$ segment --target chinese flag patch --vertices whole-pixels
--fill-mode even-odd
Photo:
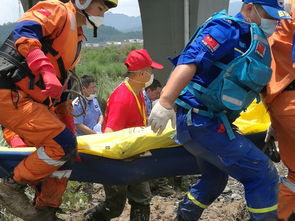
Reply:
[[[264,45],[260,42],[259,42],[256,48],[256,52],[259,56],[264,57],[264,56],[266,49]]]
[[[212,52],[216,51],[219,47],[220,45],[213,37],[208,34],[207,37],[206,35],[202,41],[204,45],[205,44],[210,51]]]
[[[37,10],[38,12],[39,13],[47,17],[51,15],[51,13],[47,10],[42,8],[42,9]]]

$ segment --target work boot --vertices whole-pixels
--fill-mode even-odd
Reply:
[[[295,213],[293,213],[288,219],[287,221],[295,221]]]
[[[3,178],[0,183],[0,202],[8,211],[14,215],[27,221],[32,221],[36,215],[37,214],[37,210],[35,208],[32,204],[32,203],[24,193],[26,185],[22,185],[18,183],[17,183],[11,178]]]
[[[156,192],[157,194],[163,197],[166,197],[171,196],[176,194],[176,193],[171,186],[167,185],[163,186],[159,186],[158,190]]]
[[[174,220],[175,221],[187,221],[184,219],[179,215],[178,214]]]
[[[176,193],[173,189],[169,184],[169,182],[168,178],[164,177],[165,178],[154,179],[150,181],[150,187],[154,195],[159,195],[163,197],[171,196],[172,195],[176,194]]]
[[[49,207],[38,207],[37,209],[36,207],[37,213],[34,219],[31,220],[34,221],[40,221],[38,220],[47,221],[59,221],[63,220],[59,218],[56,216],[56,212],[60,209],[59,208]]]
[[[110,219],[106,217],[107,211],[107,210],[103,204],[99,204],[94,207],[88,210],[84,213],[85,221],[110,221]]]
[[[149,221],[150,213],[150,205],[131,204],[130,219],[130,221]]]

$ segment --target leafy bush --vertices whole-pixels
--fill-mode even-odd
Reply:
[[[127,44],[129,45],[115,46],[109,46],[97,48],[83,48],[81,59],[79,63],[76,67],[76,73],[80,76],[85,74],[94,76],[97,80],[98,90],[98,98],[100,102],[101,106],[104,112],[106,101],[110,94],[119,84],[124,78],[126,74],[127,70],[123,63],[131,50],[143,48],[141,44]]]

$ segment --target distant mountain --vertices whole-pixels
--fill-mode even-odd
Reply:
[[[98,38],[93,38],[93,34],[92,30],[83,29],[87,38],[89,43],[109,41],[121,41],[132,38],[135,39],[142,39],[142,25],[140,16],[129,16],[122,14],[116,14],[109,12],[105,14],[104,24],[98,30]],[[13,29],[15,23],[8,23],[0,26],[0,43],[2,43],[8,36]]]
[[[235,16],[238,12],[239,14],[242,4],[242,2],[240,1],[233,1],[235,2],[231,2],[229,5],[229,9],[228,11],[229,15]]]
[[[15,23],[6,23],[8,24],[0,25],[0,44],[2,44],[12,31],[15,25]]]
[[[118,30],[113,27],[102,25],[98,30],[98,37],[96,38],[93,37],[93,30],[91,30],[84,28],[84,35],[85,35],[87,39],[86,43],[94,43],[110,41],[121,41],[129,39],[143,39],[142,32],[140,31],[126,32],[122,32]],[[9,24],[0,25],[0,43],[1,45],[4,41],[6,39],[13,29],[15,25],[15,23],[7,23]]]
[[[84,28],[84,33],[87,39],[86,43],[93,43],[111,41],[121,41],[129,39],[143,39],[142,32],[140,31],[126,32],[122,32],[118,30],[113,27],[103,25],[98,28],[98,37],[96,38],[93,37],[93,30],[91,30]]]
[[[122,14],[116,14],[109,12],[105,14],[104,23],[104,25],[113,27],[120,31],[125,32],[131,32],[138,31],[142,31],[142,26],[141,17],[139,16],[129,16]]]

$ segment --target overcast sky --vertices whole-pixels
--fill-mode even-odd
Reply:
[[[0,25],[4,23],[17,21],[16,20],[21,16],[21,14],[23,11],[19,4],[19,0],[0,0],[1,1],[0,14]],[[111,9],[111,12],[116,13],[120,13],[125,14],[129,16],[139,16],[140,14],[139,10],[138,1],[136,0],[119,0],[119,4],[117,8]],[[230,0],[233,1],[242,1],[240,0]]]

